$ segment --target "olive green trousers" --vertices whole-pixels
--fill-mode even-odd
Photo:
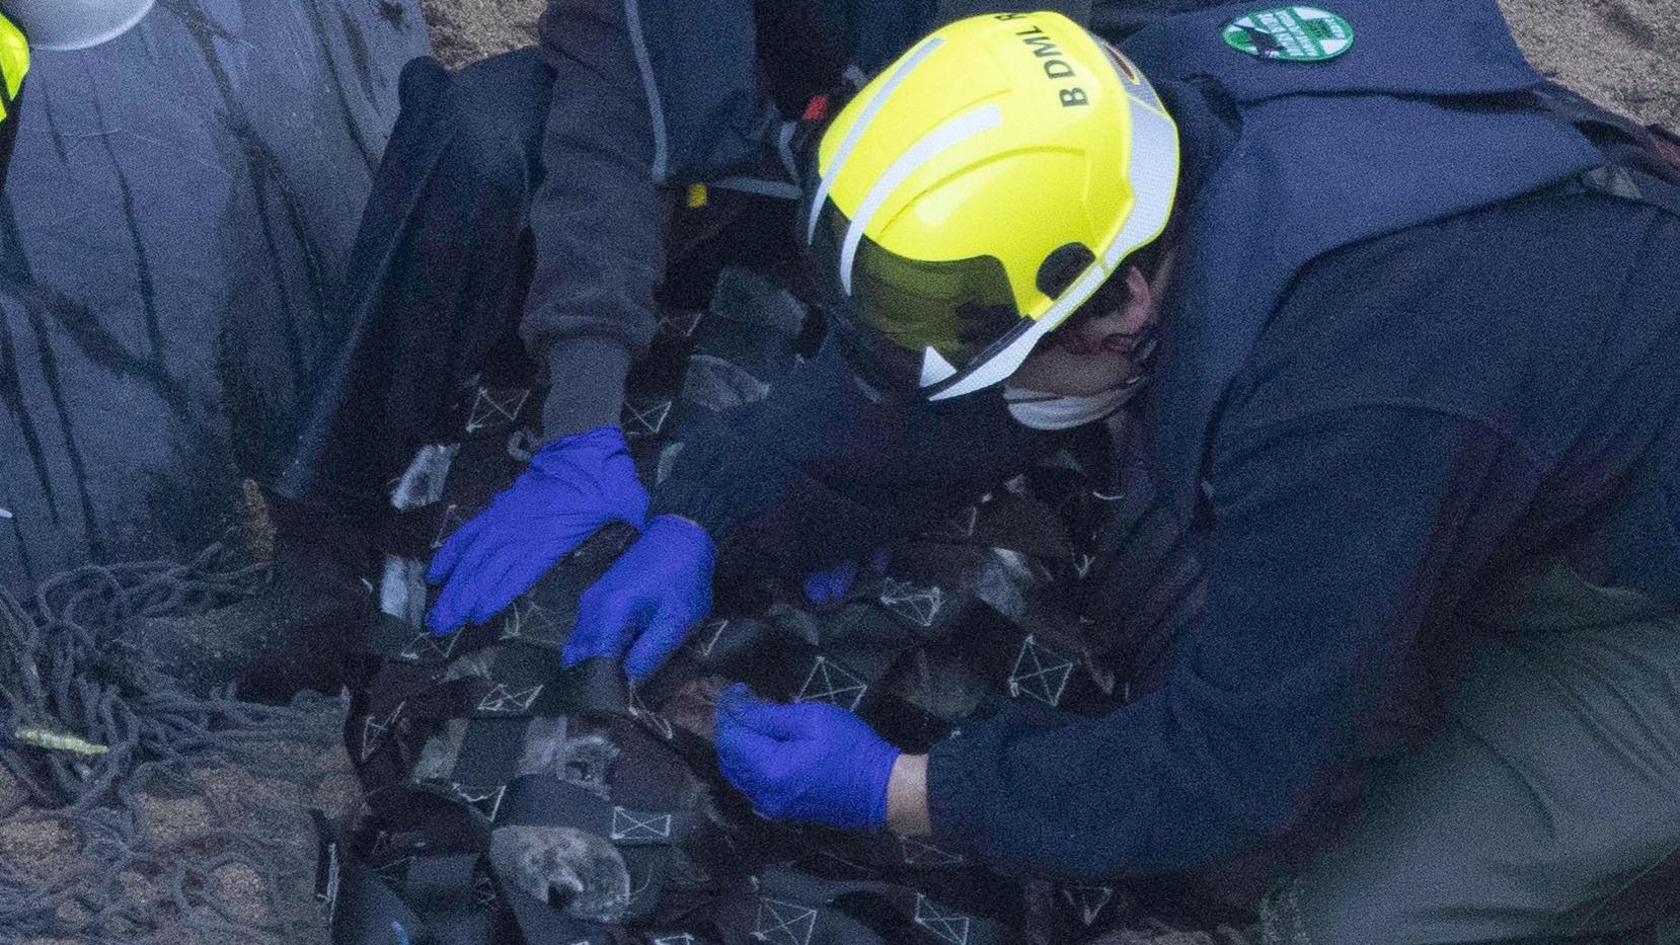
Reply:
[[[1664,612],[1643,595],[1589,585],[1561,567],[1527,588],[1521,605],[1494,616],[1505,632],[1487,634],[1448,710],[1448,726],[1420,752],[1383,765],[1347,834],[1267,897],[1261,914],[1265,945],[1440,945],[1444,943],[1680,943],[1680,616]]]

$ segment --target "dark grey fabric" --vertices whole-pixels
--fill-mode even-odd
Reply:
[[[391,484],[422,444],[447,441],[459,418],[449,415],[495,349],[513,346],[532,266],[528,224],[532,193],[544,181],[541,144],[555,77],[534,49],[495,56],[451,75],[431,59],[416,59],[401,72],[401,111],[346,263],[344,305],[335,309],[334,351],[315,386],[316,394],[292,455],[272,485],[282,496],[369,523],[385,505]],[[586,385],[612,375],[600,368],[577,375]],[[613,402],[621,395],[622,373],[608,395]]]
[[[1595,587],[1561,568],[1543,577],[1519,600],[1484,607],[1486,627],[1504,629],[1479,647],[1450,706],[1448,727],[1420,752],[1378,770],[1372,792],[1346,836],[1267,900],[1265,945],[1432,945],[1461,942],[1556,941],[1589,936],[1607,941],[1652,942],[1680,938],[1680,677],[1680,616],[1665,615],[1639,593]]]
[[[238,513],[241,479],[287,445],[295,430],[295,402],[309,385],[332,327],[327,307],[396,110],[396,73],[403,62],[427,50],[425,27],[415,0],[162,0],[132,32],[92,50],[36,54],[0,213],[0,587],[21,589],[61,569],[84,562],[181,555],[218,537]]]
[[[760,86],[751,5],[731,0],[639,3],[635,0],[550,0],[539,24],[542,53],[556,76],[541,149],[543,164],[565,172],[546,175],[528,201],[535,259],[520,334],[533,354],[551,370],[544,436],[570,435],[617,417],[623,399],[621,386],[630,353],[644,351],[656,332],[655,290],[665,274],[671,184],[716,177],[751,161],[764,145],[774,113]],[[576,377],[600,366],[592,383],[578,384]]]

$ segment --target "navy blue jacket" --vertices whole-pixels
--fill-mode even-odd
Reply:
[[[1473,632],[1477,596],[1546,560],[1561,559],[1594,580],[1638,588],[1680,606],[1680,372],[1680,222],[1653,209],[1607,197],[1545,189],[1592,160],[1584,145],[1514,104],[1535,76],[1520,60],[1491,3],[1406,5],[1402,22],[1372,2],[1342,3],[1358,34],[1355,50],[1330,65],[1263,63],[1200,42],[1237,8],[1139,37],[1130,49],[1155,75],[1186,137],[1191,261],[1168,292],[1162,370],[1145,406],[1153,439],[1152,471],[1165,505],[1189,532],[1206,585],[1205,604],[1181,632],[1168,672],[1148,696],[1105,718],[1045,724],[1011,712],[967,727],[931,754],[930,798],[936,832],[1003,865],[1081,875],[1181,869],[1242,852],[1297,827],[1323,792],[1367,754],[1391,747],[1378,736],[1417,665]],[[1016,426],[993,393],[933,405],[879,406],[861,395],[832,351],[783,380],[767,400],[728,415],[688,440],[653,509],[693,516],[722,537],[746,531],[796,565],[825,563],[913,530],[1059,445],[1059,438]],[[1280,195],[1338,200],[1329,213],[1266,198],[1268,180]],[[1370,70],[1355,56],[1370,49],[1395,51]],[[1189,71],[1164,77],[1157,65],[1185,62]],[[1443,34],[1420,41],[1414,30],[1432,22]],[[1382,178],[1360,188],[1359,168]]]
[[[1207,601],[1182,638],[1163,686],[1109,717],[1046,727],[1013,713],[973,726],[934,749],[930,777],[935,827],[943,838],[963,841],[1004,865],[1086,875],[1180,869],[1234,854],[1294,829],[1356,760],[1395,747],[1384,741],[1423,660],[1481,630],[1467,614],[1511,574],[1555,553],[1596,581],[1672,594],[1680,560],[1673,486],[1643,493],[1637,479],[1680,463],[1680,279],[1680,220],[1604,197],[1584,195],[1515,202],[1407,230],[1326,256],[1305,271],[1258,345],[1218,426],[1197,542]],[[1006,475],[1050,448],[1041,436],[1013,434],[979,394],[965,416],[922,417],[923,434],[906,436],[905,420],[848,397],[844,370],[828,356],[809,363],[765,401],[725,418],[688,444],[673,476],[657,490],[654,509],[691,515],[722,530],[745,526],[789,556],[853,552],[968,501],[966,475]],[[1631,515],[1651,554],[1615,562],[1609,532]]]

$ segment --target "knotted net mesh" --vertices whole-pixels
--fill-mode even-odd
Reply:
[[[159,562],[80,568],[47,580],[27,602],[0,589],[0,852],[0,941],[38,945],[326,941],[324,927],[311,893],[315,851],[307,809],[342,805],[356,790],[338,742],[344,707],[335,698],[302,698],[283,708],[238,702],[229,689],[195,693],[159,665],[144,643],[149,624],[202,619],[263,591],[267,569],[218,544],[185,564]]]

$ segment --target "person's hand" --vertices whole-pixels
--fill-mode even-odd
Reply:
[[[659,515],[650,521],[640,538],[605,573],[580,596],[577,624],[562,653],[566,668],[592,657],[624,658],[624,669],[632,682],[651,677],[711,608],[715,544],[700,525],[676,515]]]
[[[857,561],[845,561],[837,565],[809,574],[803,583],[803,589],[809,603],[821,608],[840,603],[851,593],[861,568]],[[869,569],[876,577],[885,574],[891,556],[886,549],[879,549],[870,556]]]
[[[621,430],[613,426],[605,426],[560,439],[536,452],[527,468],[510,487],[497,494],[489,506],[450,535],[435,554],[427,576],[429,583],[445,583],[427,619],[435,633],[452,633],[468,620],[481,624],[500,612],[567,554],[603,526],[618,520],[642,528],[649,499],[638,478]]]
[[[729,781],[752,801],[757,810],[768,817],[859,830],[880,828],[886,821],[888,784],[900,752],[853,713],[832,704],[816,702],[784,705],[756,700],[743,684],[734,684],[720,695],[716,720],[716,739],[720,768]]]

